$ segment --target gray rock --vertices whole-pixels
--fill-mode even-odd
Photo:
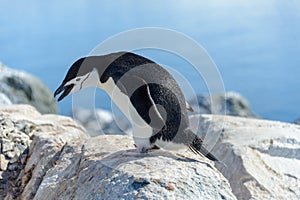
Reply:
[[[48,140],[38,145],[43,145],[45,152],[38,154],[31,153],[37,159],[47,160],[47,155],[51,155],[49,159],[52,159],[52,152],[56,152],[60,148],[59,143],[62,146],[72,138],[77,139],[86,137],[83,127],[75,123],[71,118],[53,115],[42,115],[31,106],[27,105],[0,105],[0,117],[1,129],[10,131],[9,133],[1,135],[0,139],[1,149],[5,151],[0,153],[0,192],[0,199],[12,199],[19,198],[21,189],[22,191],[26,185],[30,185],[29,176],[31,177],[31,172],[24,170],[26,163],[30,163],[33,157],[28,158],[29,150],[29,146],[34,138],[39,134],[41,134],[41,138],[47,135],[50,135],[55,145],[50,148],[51,140]],[[31,185],[33,189],[35,187]]]
[[[108,134],[117,134],[122,135],[126,134],[128,135],[132,135],[132,130],[129,121],[124,118],[122,118],[118,116],[113,116],[113,114],[108,111],[100,109],[91,110],[82,108],[78,108],[73,110],[73,116],[75,120],[85,127],[85,128],[90,136],[94,136]]]
[[[35,77],[25,72],[12,69],[8,68],[0,63],[0,104],[11,104],[9,103],[18,104],[29,104],[33,106],[42,113],[57,113],[57,106],[53,95],[45,85],[39,80]]]
[[[82,108],[78,108],[73,111],[73,115],[74,119],[84,126],[90,136],[94,136],[106,134],[117,134],[124,135],[124,133],[128,135],[132,135],[132,131],[131,126],[129,121],[123,117],[119,116],[115,116],[111,113],[102,109],[90,110]],[[198,95],[198,103],[194,102],[190,102],[194,110],[193,114],[197,113],[204,114],[223,114],[236,116],[257,118],[257,116],[252,112],[249,104],[247,100],[239,94],[234,92],[229,92],[224,95],[213,95],[212,97],[208,95]]]
[[[6,127],[10,127],[8,128],[13,127],[14,127],[14,124],[11,119],[2,119],[0,122],[2,126]]]
[[[18,112],[24,112],[29,107],[17,105],[2,105],[0,108],[0,155],[4,156],[9,163],[17,162],[16,158],[18,158],[29,146],[31,142],[32,137],[35,132],[32,128],[29,133],[25,127],[29,127],[24,121],[24,116],[21,122],[17,120],[12,120],[13,118],[8,116],[13,113],[5,113],[12,108],[21,110]],[[7,170],[3,166],[8,166],[3,164],[0,171]],[[21,123],[23,124],[22,129],[19,128]],[[27,111],[31,112],[31,109]],[[25,110],[22,109],[25,108]]]
[[[7,139],[3,138],[2,137],[0,141],[1,143],[2,149],[1,149],[3,153],[5,153],[13,150],[14,144],[14,143]]]
[[[7,158],[12,159],[16,157],[14,156],[18,155],[16,153],[18,152],[16,152],[12,150],[13,151],[8,151],[3,153]]]
[[[0,138],[8,138],[9,135],[13,132],[14,132],[14,126],[13,122],[10,119],[4,118],[1,119],[0,117]]]
[[[0,105],[9,105],[13,103],[10,101],[10,100],[5,94],[1,93],[0,94]]]
[[[40,134],[34,141],[30,152],[34,153],[30,157],[24,170],[32,172],[30,182],[32,184],[27,185],[21,197],[23,199],[44,199],[45,195],[49,199],[176,199],[235,199],[227,182],[217,170],[213,167],[209,161],[201,157],[195,156],[187,152],[182,152],[183,154],[199,161],[182,158],[171,153],[159,150],[146,156],[126,156],[126,153],[134,151],[132,139],[130,136],[111,135],[104,135],[79,141],[75,140],[71,141],[64,145],[56,152],[52,152],[53,157],[48,156],[46,149],[52,149],[58,144],[52,143],[46,148],[44,144],[53,141],[50,135],[40,138]],[[33,191],[34,186],[38,186],[34,192]],[[45,156],[42,157],[36,157],[41,154]],[[48,162],[53,163],[49,166]],[[43,161],[47,158],[47,162]]]
[[[9,160],[7,160],[3,154],[0,154],[0,170],[4,171],[5,170],[7,169],[7,166],[9,162]]]
[[[41,115],[28,106],[0,107],[0,112],[10,118],[14,124],[23,123],[33,124],[40,132],[33,137],[32,143],[27,154],[27,159],[24,166],[16,162],[8,163],[8,169],[4,177],[10,177],[9,181],[0,182],[0,188],[5,188],[4,193],[0,193],[0,199],[82,199],[236,199],[232,193],[228,182],[207,159],[184,151],[179,153],[191,158],[190,159],[161,150],[151,152],[145,156],[131,156],[127,154],[135,151],[132,138],[128,136],[114,135],[104,135],[96,137],[88,137],[82,128],[69,118],[55,115]],[[17,176],[9,176],[10,172]]]
[[[300,118],[299,118],[293,123],[300,125]]]
[[[31,142],[30,139],[28,143],[29,144],[23,144],[25,145],[15,143],[14,145],[14,149],[12,150],[17,154],[15,155],[20,155],[27,149]]]
[[[300,199],[300,130],[299,126],[291,124],[272,121],[225,116],[203,115],[202,117],[196,115],[191,117],[192,124],[201,123],[199,133],[206,133],[205,141],[208,147],[213,147],[213,153],[225,163],[227,167],[220,165],[216,166],[229,181],[233,191],[238,199]]]
[[[256,118],[257,117],[252,111],[250,105],[247,100],[238,93],[234,92],[228,92],[224,95],[225,94],[217,95],[199,95],[197,98],[198,102],[195,102],[191,101],[190,103],[193,108],[196,112],[194,113],[207,114],[211,114],[228,115],[244,117]]]
[[[92,199],[184,199],[235,199],[227,182],[221,174],[205,158],[183,151],[179,153],[193,159],[188,159],[170,152],[159,150],[140,157],[126,155],[134,150],[131,136],[104,135],[91,138],[86,136],[82,127],[73,122],[70,118],[53,115],[42,115],[30,106],[18,105],[11,106],[0,106],[0,117],[5,118],[5,125],[14,126],[14,133],[23,130],[22,126],[17,124],[25,123],[29,130],[37,132],[32,143],[28,153],[28,160],[24,159],[24,153],[20,155],[21,162],[26,166],[20,165],[12,159],[4,166],[7,170],[0,173],[0,177],[10,177],[9,180],[0,181],[0,189],[7,188],[0,195],[0,199],[8,198],[33,199]],[[300,199],[300,129],[298,125],[263,120],[213,115],[195,115],[190,117],[193,130],[198,130],[200,136],[205,137],[205,143],[208,149],[212,148],[213,153],[223,161],[227,166],[216,164],[216,168],[227,178],[234,193],[238,199]],[[8,159],[1,154],[5,161]]]

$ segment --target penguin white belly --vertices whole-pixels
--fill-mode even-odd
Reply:
[[[113,101],[129,120],[132,124],[133,128],[133,136],[135,143],[138,147],[142,147],[149,148],[151,147],[149,138],[152,136],[153,131],[151,127],[142,119],[132,104],[128,96],[121,92],[121,91],[117,86],[111,77],[104,83],[99,82],[98,87],[102,89],[110,96]]]

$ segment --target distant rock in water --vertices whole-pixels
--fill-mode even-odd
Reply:
[[[89,109],[81,108],[77,108],[73,110],[73,118],[85,127],[90,136],[94,136],[108,134],[115,134],[122,135],[127,134],[131,135],[132,133],[131,125],[127,119],[119,117],[118,116],[114,117],[112,113],[108,111],[100,109],[91,110]]]
[[[299,118],[293,123],[300,125],[300,118]]]
[[[1,93],[0,94],[0,105],[9,105],[13,103],[10,101],[10,100],[5,94]]]
[[[124,135],[124,133],[131,135],[132,131],[130,122],[124,117],[116,116],[109,112],[101,109],[92,110],[81,108],[77,108],[73,110],[73,115],[74,119],[84,126],[89,134],[89,135],[94,136],[106,134],[119,134]],[[223,114],[235,116],[248,117],[256,118],[257,116],[252,112],[249,104],[246,99],[239,94],[234,92],[229,92],[224,95],[218,95],[212,96],[214,104],[214,111],[212,111],[211,101],[209,95],[199,95],[198,99],[200,114]],[[196,102],[189,102],[195,110],[192,114],[197,114],[197,107]]]
[[[234,92],[227,92],[229,93],[218,95],[198,95],[197,100],[198,98],[199,112],[201,114],[214,114],[225,115],[223,114],[235,116],[254,118],[259,117],[257,116],[253,113],[247,100],[238,93]],[[197,102],[190,102],[191,106],[195,109],[197,109]]]
[[[40,112],[44,114],[49,113],[57,113],[58,109],[57,110],[57,105],[53,96],[49,89],[39,80],[35,77],[25,72],[8,68],[1,63],[0,64],[0,104],[29,104],[33,106]]]

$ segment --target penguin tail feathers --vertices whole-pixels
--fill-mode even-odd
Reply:
[[[189,147],[192,152],[196,154],[203,155],[209,159],[213,161],[219,161],[218,159],[203,146],[203,142],[200,138],[196,137],[190,145]]]
[[[190,133],[188,134],[193,134],[194,136],[194,137],[193,141],[189,144],[189,148],[192,152],[196,154],[203,155],[209,159],[213,161],[215,161],[221,163],[221,164],[226,166],[223,162],[219,160],[216,156],[207,150],[203,145],[203,140],[197,136],[191,131],[189,130]]]

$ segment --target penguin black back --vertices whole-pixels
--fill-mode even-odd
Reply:
[[[91,56],[79,59],[72,65],[59,88],[55,92],[56,95],[63,91],[62,97],[61,95],[58,100],[62,99],[68,94],[93,85],[90,83],[98,82],[97,86],[106,91],[122,110],[126,112],[126,107],[128,106],[135,115],[142,119],[152,131],[152,135],[145,135],[144,139],[149,141],[149,145],[143,142],[139,145],[144,145],[148,148],[161,142],[169,144],[184,145],[189,147],[196,153],[203,154],[212,160],[217,160],[216,157],[209,153],[202,145],[202,140],[195,135],[189,128],[189,121],[187,111],[186,101],[182,92],[177,82],[168,71],[156,63],[142,56],[128,52],[120,52],[99,56]],[[118,96],[113,96],[113,88],[118,88],[119,92]],[[124,105],[127,101],[127,97],[130,105]],[[127,113],[127,117],[130,118],[130,114]]]

